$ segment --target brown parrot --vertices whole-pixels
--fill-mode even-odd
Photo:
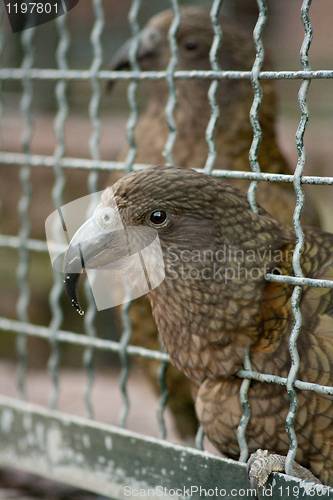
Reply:
[[[220,113],[214,135],[214,139],[217,152],[214,168],[250,171],[249,151],[253,137],[249,116],[254,94],[250,80],[225,80],[220,80],[216,95]],[[176,80],[177,102],[173,113],[178,133],[173,150],[174,163],[182,167],[203,168],[207,159],[208,149],[205,134],[211,113],[207,95],[212,80],[194,79]],[[169,94],[167,83],[163,80],[145,81],[149,91],[149,99],[146,109],[139,119],[135,128],[135,138],[137,149],[136,162],[147,164],[162,164],[166,162],[163,153],[169,132],[165,116],[165,108]],[[180,8],[180,22],[176,35],[178,51],[178,70],[211,70],[209,54],[214,35],[208,8],[188,6]],[[262,80],[263,99],[258,114],[262,132],[262,139],[258,154],[259,166],[264,172],[287,174],[292,173],[277,144],[275,131],[276,109],[275,82],[271,80]],[[173,17],[172,10],[167,10],[153,17],[141,33],[141,40],[137,56],[141,71],[166,70],[170,57],[168,33]],[[236,23],[221,16],[222,40],[218,53],[218,62],[222,70],[251,70],[255,54],[252,34],[247,33]],[[174,367],[169,366],[166,375],[169,392],[168,405],[173,413],[178,431],[184,439],[192,439],[198,429],[188,380]],[[295,201],[292,184],[260,182],[257,192],[257,202],[281,222],[291,224]],[[131,343],[159,351],[158,333],[148,299],[142,298],[134,300],[130,310],[132,329]],[[111,70],[130,70],[129,57],[130,40],[113,57]],[[157,375],[160,364],[154,360],[140,359],[140,363],[156,391],[160,389]],[[306,224],[319,226],[319,216],[308,198],[302,221]],[[249,186],[249,181],[229,180],[245,192]],[[125,147],[118,160],[125,160],[128,151]],[[270,69],[266,61],[263,69]]]
[[[287,342],[294,323],[290,300],[294,286],[266,281],[267,272],[293,277],[292,258],[296,242],[293,230],[282,225],[260,207],[258,215],[251,211],[245,194],[220,179],[189,169],[153,166],[130,174],[105,191],[93,217],[81,227],[71,241],[65,260],[66,291],[74,306],[80,310],[76,286],[83,268],[100,268],[143,250],[158,236],[164,260],[159,263],[154,252],[146,259],[159,273],[162,268],[166,276],[157,288],[149,287],[148,297],[166,351],[172,363],[188,377],[193,387],[197,415],[210,441],[226,456],[237,459],[239,454],[237,430],[242,414],[239,391],[242,380],[236,374],[243,366],[244,353],[249,350],[253,371],[287,377],[291,364]],[[300,301],[302,325],[297,345],[301,361],[297,379],[311,383],[333,385],[333,289],[305,286]],[[294,425],[298,441],[297,462],[308,469],[325,484],[333,486],[333,396],[310,391],[297,391],[299,405]],[[254,452],[259,448],[285,456],[290,445],[284,426],[290,403],[286,387],[252,380],[248,394],[251,416],[246,432],[249,451]],[[306,228],[301,263],[304,277],[333,279],[333,236],[316,228]],[[113,223],[115,210],[109,203],[113,194],[123,229],[123,238]]]

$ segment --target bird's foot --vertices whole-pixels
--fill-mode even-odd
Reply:
[[[247,470],[251,486],[251,489],[256,490],[256,500],[259,500],[258,488],[264,486],[271,472],[285,472],[285,467],[286,457],[275,454],[271,454],[266,450],[259,449],[251,455],[247,463]],[[292,472],[295,477],[305,480],[320,483],[320,481],[308,470],[294,461],[292,467]]]

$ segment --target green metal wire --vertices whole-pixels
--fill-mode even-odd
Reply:
[[[253,33],[253,37],[256,50],[256,56],[251,73],[251,81],[254,91],[254,98],[250,112],[250,120],[253,131],[253,139],[249,153],[249,159],[252,171],[260,173],[260,168],[257,157],[257,153],[260,145],[262,135],[258,118],[258,114],[262,98],[262,90],[259,81],[259,74],[264,58],[264,49],[261,36],[267,17],[267,8],[265,0],[257,0],[257,4],[259,9],[259,16]],[[253,181],[250,186],[248,192],[248,199],[250,206],[254,213],[258,213],[257,203],[256,205],[255,195],[258,185],[258,181]]]
[[[21,109],[24,125],[24,129],[22,139],[22,147],[25,158],[20,171],[20,180],[22,188],[22,195],[19,202],[18,211],[20,217],[21,227],[18,236],[21,243],[25,241],[29,238],[31,227],[28,211],[31,200],[32,190],[30,181],[31,167],[29,160],[32,129],[31,107],[33,94],[33,89],[32,82],[25,72],[33,66],[33,57],[32,42],[34,34],[34,28],[22,32],[21,42],[24,53],[22,65],[22,84],[23,90],[21,102]],[[20,243],[19,252],[19,264],[17,270],[17,280],[20,292],[17,304],[17,314],[20,321],[29,322],[28,311],[28,307],[30,299],[30,290],[27,281],[27,277],[29,269],[29,255],[27,249]],[[26,395],[25,384],[25,378],[28,360],[27,347],[27,340],[24,334],[18,336],[16,344],[19,359],[18,370],[18,386],[21,398],[25,399]]]
[[[119,415],[119,425],[126,428],[127,419],[130,408],[130,401],[127,389],[127,384],[130,368],[130,362],[128,354],[128,348],[132,333],[132,326],[129,317],[129,309],[131,305],[132,297],[132,293],[128,283],[125,283],[125,295],[124,302],[121,307],[121,316],[123,329],[121,334],[119,355],[121,363],[120,383],[120,387],[123,399],[123,405]],[[133,168],[133,164],[137,151],[134,134],[134,130],[138,119],[138,109],[136,99],[136,95],[138,83],[134,81],[128,86],[128,101],[131,112],[126,125],[127,138],[130,146],[129,151],[125,160],[124,168],[126,173],[130,172]],[[140,27],[137,19],[141,6],[141,0],[133,0],[128,18],[133,40],[129,50],[129,58],[131,69],[138,71],[139,67],[137,59],[137,53],[139,48],[140,38]]]
[[[261,128],[259,123],[258,114],[262,99],[262,90],[259,81],[259,74],[264,58],[264,50],[261,36],[267,17],[267,9],[265,0],[257,0],[257,3],[259,11],[258,20],[254,29],[253,36],[256,52],[256,57],[253,64],[251,74],[251,81],[254,91],[254,97],[250,112],[250,121],[253,131],[253,138],[249,153],[249,160],[252,171],[257,173],[261,172],[257,157],[257,154],[261,140]],[[244,379],[240,389],[240,397],[243,413],[237,431],[237,436],[240,449],[240,455],[239,459],[242,463],[246,461],[249,453],[246,438],[246,428],[250,418],[250,406],[248,400],[248,391],[250,384],[250,380]],[[258,181],[252,181],[249,187],[247,195],[250,207],[254,213],[258,213],[258,209],[255,198],[258,185]],[[249,354],[249,350],[247,350],[243,362],[245,370],[251,370],[251,366]]]
[[[180,22],[180,13],[179,11],[178,0],[170,0],[171,5],[174,17],[169,30],[168,36],[170,51],[170,58],[166,73],[166,79],[169,90],[169,96],[165,110],[165,115],[169,129],[169,133],[163,154],[165,156],[167,164],[174,165],[173,155],[172,152],[174,144],[176,140],[177,134],[176,124],[174,118],[174,110],[177,101],[175,81],[174,80],[174,74],[178,61],[178,51],[176,35]]]
[[[240,390],[240,400],[242,407],[243,413],[239,425],[237,429],[237,437],[240,449],[240,453],[239,462],[246,462],[248,458],[249,453],[246,438],[246,428],[248,423],[250,419],[251,411],[250,406],[248,400],[248,391],[250,384],[250,379],[243,379]],[[245,354],[243,363],[244,365],[244,369],[248,371],[252,371],[249,353],[249,347],[248,347]]]
[[[91,99],[89,105],[89,115],[92,125],[93,131],[89,144],[90,154],[95,166],[100,162],[99,143],[101,132],[101,126],[98,114],[102,95],[101,85],[97,75],[102,63],[102,52],[101,37],[104,25],[104,13],[101,0],[93,0],[93,7],[95,16],[95,20],[90,38],[93,51],[93,58],[90,70],[91,74],[90,80],[92,91]],[[84,317],[84,328],[87,335],[91,337],[95,337],[97,332],[94,323],[97,311],[91,289],[91,282],[94,278],[91,272],[89,279],[85,283],[85,294],[88,304],[86,313]],[[88,348],[84,351],[83,358],[83,362],[87,371],[87,383],[85,389],[85,402],[87,414],[90,418],[93,418],[93,406],[91,400],[91,393],[95,378],[93,364],[93,348]],[[91,203],[92,207],[96,207],[95,198],[97,197],[99,172],[93,167],[88,177],[88,190],[91,194],[96,193],[92,198]],[[91,212],[91,207],[88,207],[88,211]]]
[[[158,380],[160,385],[161,393],[159,404],[157,411],[157,419],[159,427],[159,437],[162,439],[166,439],[167,433],[167,428],[164,416],[164,413],[168,399],[169,393],[166,381],[166,374],[169,363],[169,361],[164,361],[160,366],[158,370]],[[165,353],[160,334],[158,335],[159,340],[160,350]]]
[[[164,411],[166,406],[169,393],[166,382],[166,372],[170,361],[166,361],[161,364],[158,371],[158,379],[160,384],[161,392],[161,396],[159,401],[159,405],[157,411],[157,418],[159,426],[159,439],[166,439],[167,433],[167,429],[164,417]]]
[[[58,330],[56,334],[56,341],[61,342],[68,343],[80,346],[92,346],[96,349],[105,350],[115,352],[120,352],[122,348],[119,342],[97,338],[91,338],[83,334],[74,334],[73,332]],[[8,319],[4,317],[0,317],[0,330],[6,331],[10,331],[14,333],[23,333],[27,335],[39,338],[48,339],[51,331],[48,327],[37,326],[32,324]],[[286,385],[287,379],[282,377],[245,370],[238,370],[237,375],[243,378],[256,380],[262,382],[275,383],[281,385]],[[127,352],[130,355],[143,357],[149,359],[153,359],[164,362],[169,360],[168,354],[144,348],[128,345]],[[333,395],[333,387],[295,380],[295,385],[298,389],[311,391],[323,394],[329,394]]]
[[[195,439],[195,445],[198,450],[204,450],[204,440],[205,434],[203,428],[203,427],[200,423]]]
[[[192,70],[188,71],[184,70],[176,70],[173,75],[173,79],[212,79],[232,79],[251,80],[252,76],[252,71],[242,71],[222,70],[218,71],[210,70]],[[98,72],[98,78],[105,81],[116,80],[131,80],[135,81],[154,80],[165,80],[168,75],[167,71],[111,71],[103,70]],[[267,79],[271,80],[282,79],[292,80],[297,79],[333,79],[333,70],[320,70],[308,71],[300,70],[298,71],[265,71],[259,72],[259,79]],[[33,68],[24,73],[31,79],[46,80],[62,79],[65,78],[71,80],[86,80],[90,78],[91,74],[90,70],[71,70],[65,71],[53,69],[43,69]],[[23,71],[19,68],[4,68],[0,70],[0,80],[21,80],[23,76]]]
[[[139,113],[136,98],[138,86],[138,82],[132,81],[129,85],[127,94],[130,110],[130,114],[126,126],[127,137],[130,147],[125,162],[125,172],[127,173],[132,170],[134,160],[137,153],[137,149],[134,136],[134,130],[138,119]],[[130,11],[129,12],[128,19],[133,39],[129,51],[129,59],[131,70],[136,71],[140,71],[139,65],[137,59],[137,54],[140,42],[140,27],[137,19],[141,6],[142,0],[133,0]]]
[[[211,175],[218,177],[236,179],[257,180],[269,182],[278,182],[293,183],[294,176],[285,174],[277,174],[261,172],[260,173],[244,171],[231,171],[219,169],[212,170]],[[109,171],[124,171],[124,162],[106,161],[101,160],[97,165],[91,160],[84,158],[73,158],[65,157],[61,160],[61,164],[64,168],[88,170],[92,168],[96,170]],[[25,164],[26,156],[18,153],[0,152],[0,162],[8,165],[19,164]],[[301,176],[301,184],[318,185],[333,185],[333,177],[321,176]],[[32,166],[52,167],[55,162],[53,156],[31,155],[28,160]],[[133,163],[132,170],[138,170],[150,166],[147,164]],[[202,169],[195,169],[199,172],[205,173]]]
[[[300,180],[305,166],[306,156],[304,145],[304,134],[308,122],[309,116],[306,100],[306,95],[310,84],[310,80],[302,82],[298,96],[301,113],[301,120],[296,135],[296,143],[298,154],[298,163],[295,170],[294,179],[294,187],[297,199],[293,219],[293,225],[296,237],[296,243],[295,250],[293,254],[293,268],[295,276],[299,278],[303,278],[300,260],[302,251],[304,247],[304,234],[301,225],[300,219],[305,200],[303,189]],[[286,420],[286,429],[290,442],[290,448],[287,456],[285,469],[288,474],[292,474],[292,463],[295,457],[297,450],[297,437],[293,426],[298,405],[297,396],[294,387],[294,383],[299,367],[299,356],[297,350],[297,340],[302,324],[302,316],[299,307],[299,301],[302,290],[301,286],[296,286],[293,292],[291,300],[291,304],[294,317],[294,326],[289,339],[289,348],[291,359],[291,367],[287,379],[287,389],[290,400],[290,408]],[[312,0],[304,0],[302,6],[301,15],[305,31],[305,34],[301,50],[301,59],[303,70],[310,70],[308,55],[308,51],[310,47],[313,35],[312,28],[309,16],[309,10]]]
[[[178,0],[170,0],[172,11],[173,9],[173,20],[170,26],[168,36],[170,52],[170,58],[167,71],[166,79],[169,91],[169,96],[165,110],[165,115],[169,130],[169,134],[164,149],[163,154],[170,165],[174,165],[173,154],[173,147],[176,140],[177,134],[176,124],[174,118],[174,110],[176,105],[177,99],[175,82],[173,77],[178,61],[178,50],[176,36],[180,21],[180,16]],[[168,362],[163,362],[159,368],[158,372],[158,376],[161,392],[157,413],[157,417],[159,428],[159,436],[164,439],[166,438],[167,430],[164,416],[164,412],[169,394],[166,382],[166,371],[168,366]],[[163,351],[162,344],[160,338],[160,346]]]
[[[57,144],[54,153],[55,162],[53,166],[55,181],[52,192],[53,204],[60,211],[63,204],[62,195],[66,180],[60,163],[65,151],[66,146],[65,141],[64,126],[68,113],[68,107],[66,98],[67,80],[61,80],[57,82],[55,90],[58,108],[58,111],[54,123],[54,127]],[[58,372],[58,368],[60,356],[60,351],[55,336],[63,321],[63,313],[60,303],[60,299],[63,292],[63,280],[61,275],[57,271],[53,270],[54,284],[50,293],[49,300],[52,317],[50,325],[51,333],[50,337],[51,353],[48,363],[49,370],[53,384],[50,402],[51,408],[56,408],[59,391]],[[66,28],[66,15],[57,18],[56,23],[59,36],[58,46],[56,55],[58,68],[64,70],[68,69],[66,57],[69,46],[69,34]],[[60,221],[54,230],[57,234],[61,234],[62,228]]]
[[[129,316],[129,310],[132,299],[132,291],[128,283],[125,283],[125,293],[124,302],[121,307],[121,319],[123,328],[119,344],[119,348],[118,350],[121,363],[120,383],[120,387],[123,399],[123,405],[119,415],[119,419],[118,419],[120,427],[126,427],[127,418],[130,408],[130,401],[127,389],[127,383],[129,375],[130,365],[129,355],[130,349],[129,343],[132,335],[132,327]]]
[[[205,173],[211,174],[217,153],[213,137],[219,116],[219,107],[216,101],[216,93],[218,88],[219,82],[218,80],[213,80],[208,91],[208,98],[211,111],[211,116],[206,131],[206,139],[209,152],[204,169]],[[217,71],[221,69],[218,60],[218,51],[222,38],[222,31],[220,26],[218,17],[222,4],[222,0],[214,0],[210,13],[213,31],[214,31],[214,37],[210,52],[210,63],[213,70]]]

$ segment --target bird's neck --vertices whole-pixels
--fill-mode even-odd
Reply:
[[[177,135],[173,150],[173,158],[176,165],[195,168],[203,168],[206,162],[209,151],[206,138],[206,130],[211,117],[211,110],[207,95],[210,82],[178,81],[177,86],[177,100],[173,113],[177,131]],[[219,116],[213,136],[217,153],[214,168],[233,170],[251,170],[249,159],[249,151],[253,138],[253,132],[249,119],[250,104],[254,95],[249,82],[237,82],[237,94],[240,98],[232,100],[229,88],[223,93],[223,86],[219,91],[216,99],[219,106]],[[136,140],[138,147],[137,161],[147,160],[147,149],[151,158],[156,164],[165,163],[165,159],[162,155],[169,132],[165,110],[169,95],[165,82],[157,82],[158,86],[152,86],[152,95],[145,114],[137,125]],[[290,173],[285,160],[281,154],[276,142],[273,111],[269,109],[264,98],[263,105],[259,112],[259,118],[262,123],[262,139],[258,154],[258,161],[263,172]],[[140,145],[143,141],[146,148],[142,151]],[[151,143],[147,144],[150,136],[152,136]],[[248,107],[244,104],[244,100],[249,103]],[[189,91],[193,86],[193,92]]]

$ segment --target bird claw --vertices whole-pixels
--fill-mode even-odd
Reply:
[[[264,486],[270,473],[275,472],[285,472],[285,467],[286,457],[275,454],[271,454],[266,450],[259,449],[251,455],[247,463],[247,471],[251,487],[251,489],[256,492],[251,494],[256,500],[260,500],[258,488]],[[295,477],[309,481],[320,483],[320,481],[307,469],[295,462],[293,462],[292,468],[292,472]]]
[[[258,488],[264,486],[267,481],[268,477],[271,472],[283,472],[285,463],[285,457],[278,455],[270,455],[268,450],[264,450],[258,449],[255,453],[251,454],[251,455],[247,463],[247,471],[251,487],[256,493],[253,492],[252,495],[256,500],[260,500]]]
[[[260,500],[258,488],[259,488],[257,478],[253,477],[249,477],[250,485],[251,495],[254,500]]]

